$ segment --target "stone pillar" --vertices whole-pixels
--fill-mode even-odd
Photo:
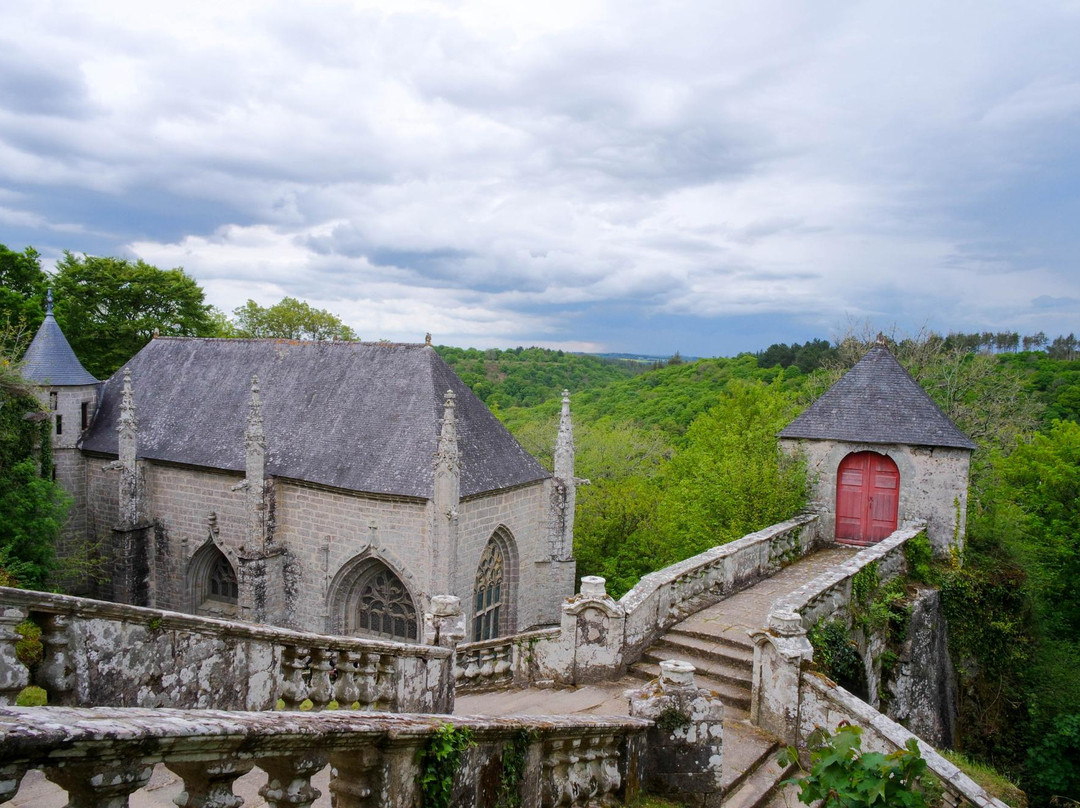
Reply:
[[[568,561],[572,556],[574,519],[576,503],[575,450],[570,405],[569,390],[564,390],[562,394],[562,407],[554,456],[554,473],[558,495],[555,506],[557,511],[553,517],[554,534],[552,538],[552,560]]]
[[[456,425],[456,396],[452,390],[446,390],[442,423],[434,460],[433,527],[432,531],[434,559],[432,591],[457,592],[455,572],[458,566],[457,552],[458,548],[461,462]]]
[[[29,684],[29,673],[26,667],[18,658],[16,651],[16,644],[22,637],[14,628],[26,618],[26,613],[19,608],[0,606],[0,705],[13,705],[20,691]]]
[[[796,612],[773,612],[769,617],[768,630],[756,630],[750,634],[755,644],[751,704],[751,721],[786,744],[798,744],[802,666],[812,660],[813,648],[802,625],[802,617]]]
[[[661,676],[639,690],[630,692],[630,715],[654,720],[655,724],[648,732],[648,741],[642,779],[645,790],[669,796],[694,806],[720,807],[722,794],[721,778],[723,750],[723,704],[714,693],[698,689],[694,682],[694,666],[685,662],[668,660],[660,662]]]
[[[248,502],[248,527],[246,544],[251,551],[265,551],[267,542],[267,511],[265,498],[266,480],[265,466],[266,442],[258,377],[253,374],[251,381],[251,395],[244,443],[245,447],[246,495]]]
[[[455,653],[444,666],[439,681],[439,692],[436,696],[436,703],[445,705],[444,712],[453,713],[455,697],[454,681],[457,664],[456,647],[466,635],[465,619],[459,598],[451,595],[436,595],[431,598],[431,612],[424,614],[424,641],[429,644],[451,649]]]
[[[117,527],[121,529],[132,529],[140,523],[139,480],[137,461],[137,437],[138,425],[133,397],[130,368],[125,368],[122,397],[117,425],[118,439],[119,487]]]
[[[568,656],[572,655],[571,676],[573,684],[604,679],[622,673],[624,666],[623,652],[624,646],[625,613],[621,606],[606,594],[605,579],[598,576],[584,576],[581,582],[581,592],[562,606],[561,636],[568,647],[565,652]]]

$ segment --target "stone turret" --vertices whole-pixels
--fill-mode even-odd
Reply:
[[[136,415],[130,368],[124,368],[123,389],[117,426],[118,440],[118,454],[117,467],[119,472],[118,495],[118,518],[117,527],[123,529],[131,529],[140,523],[140,484],[137,460],[138,424]]]
[[[461,457],[457,432],[456,409],[456,394],[448,389],[445,394],[443,416],[434,462],[433,529],[435,561],[432,591],[455,592],[459,525],[459,516],[461,481]]]

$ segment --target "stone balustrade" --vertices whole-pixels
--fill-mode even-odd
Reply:
[[[473,691],[505,687],[516,684],[526,685],[542,681],[547,677],[538,675],[538,656],[535,650],[540,646],[558,645],[562,634],[559,628],[549,628],[478,642],[458,645],[454,672],[456,688],[461,691]]]
[[[798,739],[801,745],[818,726],[833,731],[843,721],[863,727],[862,750],[888,754],[904,748],[909,739],[914,738],[929,769],[940,781],[944,790],[944,804],[952,808],[967,804],[983,808],[1006,808],[1004,803],[986,793],[984,789],[937,752],[933,747],[846,690],[817,673],[805,671],[802,675],[802,692]]]
[[[466,751],[454,775],[452,804],[464,808],[495,805],[505,750],[526,732],[527,748],[520,787],[523,808],[582,808],[634,799],[638,789],[638,771],[650,720],[621,717],[578,716],[488,719],[444,716],[333,712],[315,713],[191,711],[160,709],[0,708],[0,803],[14,798],[25,771],[36,768],[69,792],[70,805],[118,808],[128,804],[128,796],[147,783],[154,765],[163,764],[183,780],[185,790],[175,801],[186,808],[235,807],[241,802],[233,793],[233,782],[256,766],[267,774],[267,783],[259,792],[271,808],[296,808],[309,805],[321,795],[310,778],[330,765],[329,788],[336,808],[419,805],[422,751],[432,735],[446,725],[470,730],[476,744]]]
[[[44,658],[36,668],[36,683],[46,689],[50,704],[82,706],[204,708],[231,710],[272,710],[280,699],[291,710],[308,700],[316,711],[332,703],[361,709],[400,712],[440,712],[452,709],[452,649],[309,633],[59,595],[0,587],[0,704],[10,704],[31,676],[15,655],[15,625],[28,617],[41,627]]]
[[[883,582],[905,573],[907,566],[903,547],[908,541],[926,530],[925,522],[917,522],[903,526],[881,541],[862,550],[853,557],[822,574],[806,584],[776,600],[769,611],[773,614],[796,613],[800,615],[804,628],[808,630],[821,619],[828,619],[848,609],[852,595],[852,580],[858,572],[873,563],[877,563],[879,580]]]

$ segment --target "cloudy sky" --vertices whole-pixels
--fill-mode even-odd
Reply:
[[[33,244],[51,263],[65,250],[141,258],[163,267],[183,266],[207,290],[208,301],[229,312],[249,298],[268,305],[290,294],[337,313],[366,339],[421,340],[427,330],[441,343],[482,347],[538,344],[583,350],[728,355],[782,341],[835,336],[855,321],[899,329],[1077,331],[1080,325],[1080,2],[632,2],[472,0],[359,2],[12,0],[0,26],[0,242],[18,250]]]

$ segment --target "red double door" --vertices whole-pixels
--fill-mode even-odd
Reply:
[[[900,478],[897,466],[889,457],[875,452],[860,452],[848,455],[841,461],[837,475],[836,539],[851,543],[867,544],[879,541],[896,530],[897,524]]]

